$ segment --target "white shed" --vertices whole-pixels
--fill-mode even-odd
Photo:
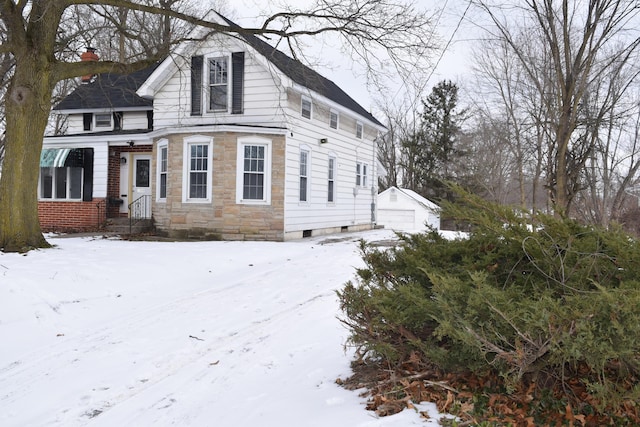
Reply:
[[[436,229],[440,229],[440,210],[439,206],[411,190],[391,187],[378,194],[377,224],[382,225],[386,228],[402,231],[423,230],[429,225]]]

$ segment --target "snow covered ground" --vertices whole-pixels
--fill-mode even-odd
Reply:
[[[101,426],[328,427],[366,427],[435,426],[439,417],[433,404],[419,405],[419,410],[428,410],[432,417],[426,421],[411,409],[383,419],[364,409],[365,399],[335,384],[335,379],[349,377],[351,353],[342,348],[349,333],[335,317],[340,315],[335,291],[354,276],[354,268],[363,265],[357,249],[358,239],[379,240],[393,237],[392,231],[375,231],[319,237],[289,242],[133,242],[95,237],[48,238],[55,248],[20,254],[0,254],[0,426]]]

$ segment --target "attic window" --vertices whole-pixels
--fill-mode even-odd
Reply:
[[[334,129],[337,129],[338,127],[338,112],[334,110],[331,110],[330,113],[330,127]]]
[[[95,126],[98,127],[110,127],[111,125],[111,114],[107,113],[99,113],[95,114]]]
[[[301,113],[302,117],[309,119],[311,119],[312,103],[310,98],[303,96],[302,99],[301,106],[302,104]]]
[[[358,139],[362,139],[363,137],[363,124],[360,122],[356,122],[356,136]]]

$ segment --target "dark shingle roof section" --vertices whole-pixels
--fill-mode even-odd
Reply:
[[[153,101],[149,99],[142,98],[136,94],[136,90],[143,84],[159,64],[155,64],[147,68],[127,75],[111,73],[106,73],[98,75],[94,80],[89,83],[82,84],[55,106],[53,110],[75,110],[98,109],[108,108],[115,109],[121,108],[152,107]]]
[[[246,42],[264,56],[286,75],[295,82],[316,92],[346,108],[357,113],[378,125],[383,126],[375,117],[354,100],[334,83],[300,62],[295,60],[267,43],[256,36],[252,34],[243,33],[241,27],[228,19],[220,15],[227,23],[230,27],[238,32],[239,37],[243,38]]]

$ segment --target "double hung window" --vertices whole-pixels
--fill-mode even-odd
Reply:
[[[209,110],[213,111],[228,110],[228,80],[229,74],[228,57],[218,57],[209,59]]]
[[[299,201],[304,202],[308,201],[308,186],[309,156],[309,152],[305,150],[300,151],[299,178]]]

